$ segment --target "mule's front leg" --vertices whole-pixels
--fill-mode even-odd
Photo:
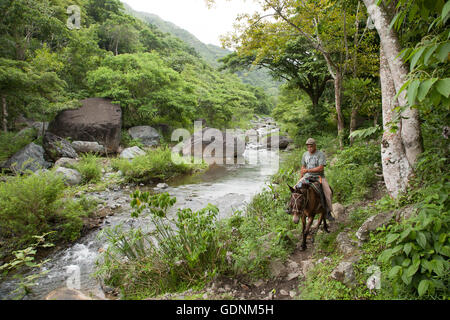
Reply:
[[[305,250],[306,248],[306,239],[310,231],[312,223],[313,223],[313,217],[308,217],[308,222],[306,226],[306,231],[304,228],[303,239],[302,250]]]
[[[306,216],[304,215],[302,215],[302,238],[301,249],[304,250],[306,249],[306,235],[305,231],[306,227]]]

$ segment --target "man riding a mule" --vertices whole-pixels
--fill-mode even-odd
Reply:
[[[324,168],[326,164],[325,154],[317,149],[315,139],[309,138],[306,143],[308,151],[303,154],[302,161],[301,176],[294,188],[290,187],[291,193],[291,199],[289,205],[289,213],[293,215],[293,222],[297,224],[301,217],[303,226],[302,237],[302,249],[306,249],[306,238],[310,231],[316,213],[320,213],[317,229],[323,221],[324,225],[324,230],[328,232],[326,220],[334,220],[331,215],[332,205],[332,191],[324,175]],[[305,222],[308,218],[308,223]]]
[[[309,180],[319,180],[322,186],[322,189],[325,197],[326,203],[327,219],[334,220],[331,215],[332,207],[332,191],[324,175],[324,168],[326,165],[326,159],[325,154],[321,151],[317,149],[316,142],[313,138],[309,138],[306,142],[307,150],[302,157],[302,164],[300,180],[297,182],[296,187],[301,187],[301,184]]]

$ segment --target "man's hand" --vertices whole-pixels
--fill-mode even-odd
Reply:
[[[306,173],[308,173],[308,169],[307,169],[304,167],[302,167],[301,170],[301,172],[300,172],[302,176]]]

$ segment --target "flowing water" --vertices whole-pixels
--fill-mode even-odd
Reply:
[[[277,172],[284,153],[277,150],[268,150],[257,145],[248,144],[244,154],[245,163],[228,165],[213,165],[204,173],[182,178],[171,183],[160,192],[167,192],[173,197],[177,198],[176,204],[169,212],[169,216],[174,214],[177,208],[190,208],[197,211],[210,203],[219,207],[219,218],[225,218],[231,216],[233,212],[244,208],[254,195],[262,191],[266,186],[269,177]],[[72,245],[49,256],[50,261],[44,265],[43,270],[50,271],[40,279],[26,299],[44,299],[53,290],[66,287],[77,289],[85,294],[104,300],[105,296],[98,280],[91,276],[95,269],[95,262],[106,245],[105,241],[98,237],[99,232],[102,228],[123,224],[129,227],[145,226],[148,220],[144,218],[134,219],[130,217],[131,209],[129,205],[129,199],[130,188],[108,190],[89,194],[89,196],[108,201],[115,201],[119,207],[113,216],[107,217],[103,222],[103,226],[97,230],[93,231]],[[17,281],[9,280],[0,284],[0,299],[12,299],[11,293],[17,286]],[[260,136],[275,128],[270,127],[258,129]]]

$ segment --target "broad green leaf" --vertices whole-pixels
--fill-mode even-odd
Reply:
[[[389,234],[387,237],[386,244],[388,244],[388,245],[398,239],[401,236],[398,234]]]
[[[424,55],[424,65],[427,66],[428,64],[428,62],[430,58],[435,51],[438,47],[439,45],[435,44],[437,45],[434,45],[428,48],[425,54]]]
[[[414,265],[414,264],[410,266],[406,269],[405,274],[408,276],[406,277],[410,277],[414,276],[414,274],[418,271],[419,267],[419,265]]]
[[[408,96],[408,102],[410,106],[413,106],[415,103],[417,95],[420,82],[419,80],[415,80],[411,82],[411,83],[408,87],[407,98]]]
[[[446,79],[439,80],[436,85],[436,88],[439,92],[440,93],[447,98],[449,97],[450,93],[450,78],[444,78]],[[409,90],[408,88],[408,92],[409,94]]]
[[[442,10],[441,16],[442,22],[449,13],[450,11],[450,2],[448,1],[447,1]]]
[[[436,78],[431,78],[433,79],[428,79],[425,81],[421,82],[418,92],[417,99],[421,102],[424,100],[429,91],[431,87],[438,79]]]
[[[433,270],[438,276],[442,276],[444,273],[444,265],[443,261],[439,260],[432,260]]]
[[[402,268],[401,266],[396,266],[392,268],[389,273],[388,276],[390,279],[394,279],[399,274],[401,274]]]
[[[404,249],[403,249],[406,255],[410,255],[408,254],[410,253],[412,249],[412,245],[411,243],[407,243],[406,245],[405,243]]]
[[[430,280],[422,280],[419,284],[418,288],[418,292],[420,297],[424,295],[428,290],[430,282],[428,281]]]
[[[441,253],[446,256],[449,257],[450,257],[450,246],[443,246],[441,250]]]
[[[419,245],[423,248],[425,249],[426,248],[427,240],[425,234],[423,232],[419,232],[418,231],[416,240]]]
[[[447,42],[440,45],[436,52],[438,58],[440,62],[444,62],[447,61],[449,52],[450,52],[450,42]]]
[[[414,68],[424,52],[427,47],[423,47],[419,48],[412,58],[411,60],[410,71],[413,71],[414,69]]]

